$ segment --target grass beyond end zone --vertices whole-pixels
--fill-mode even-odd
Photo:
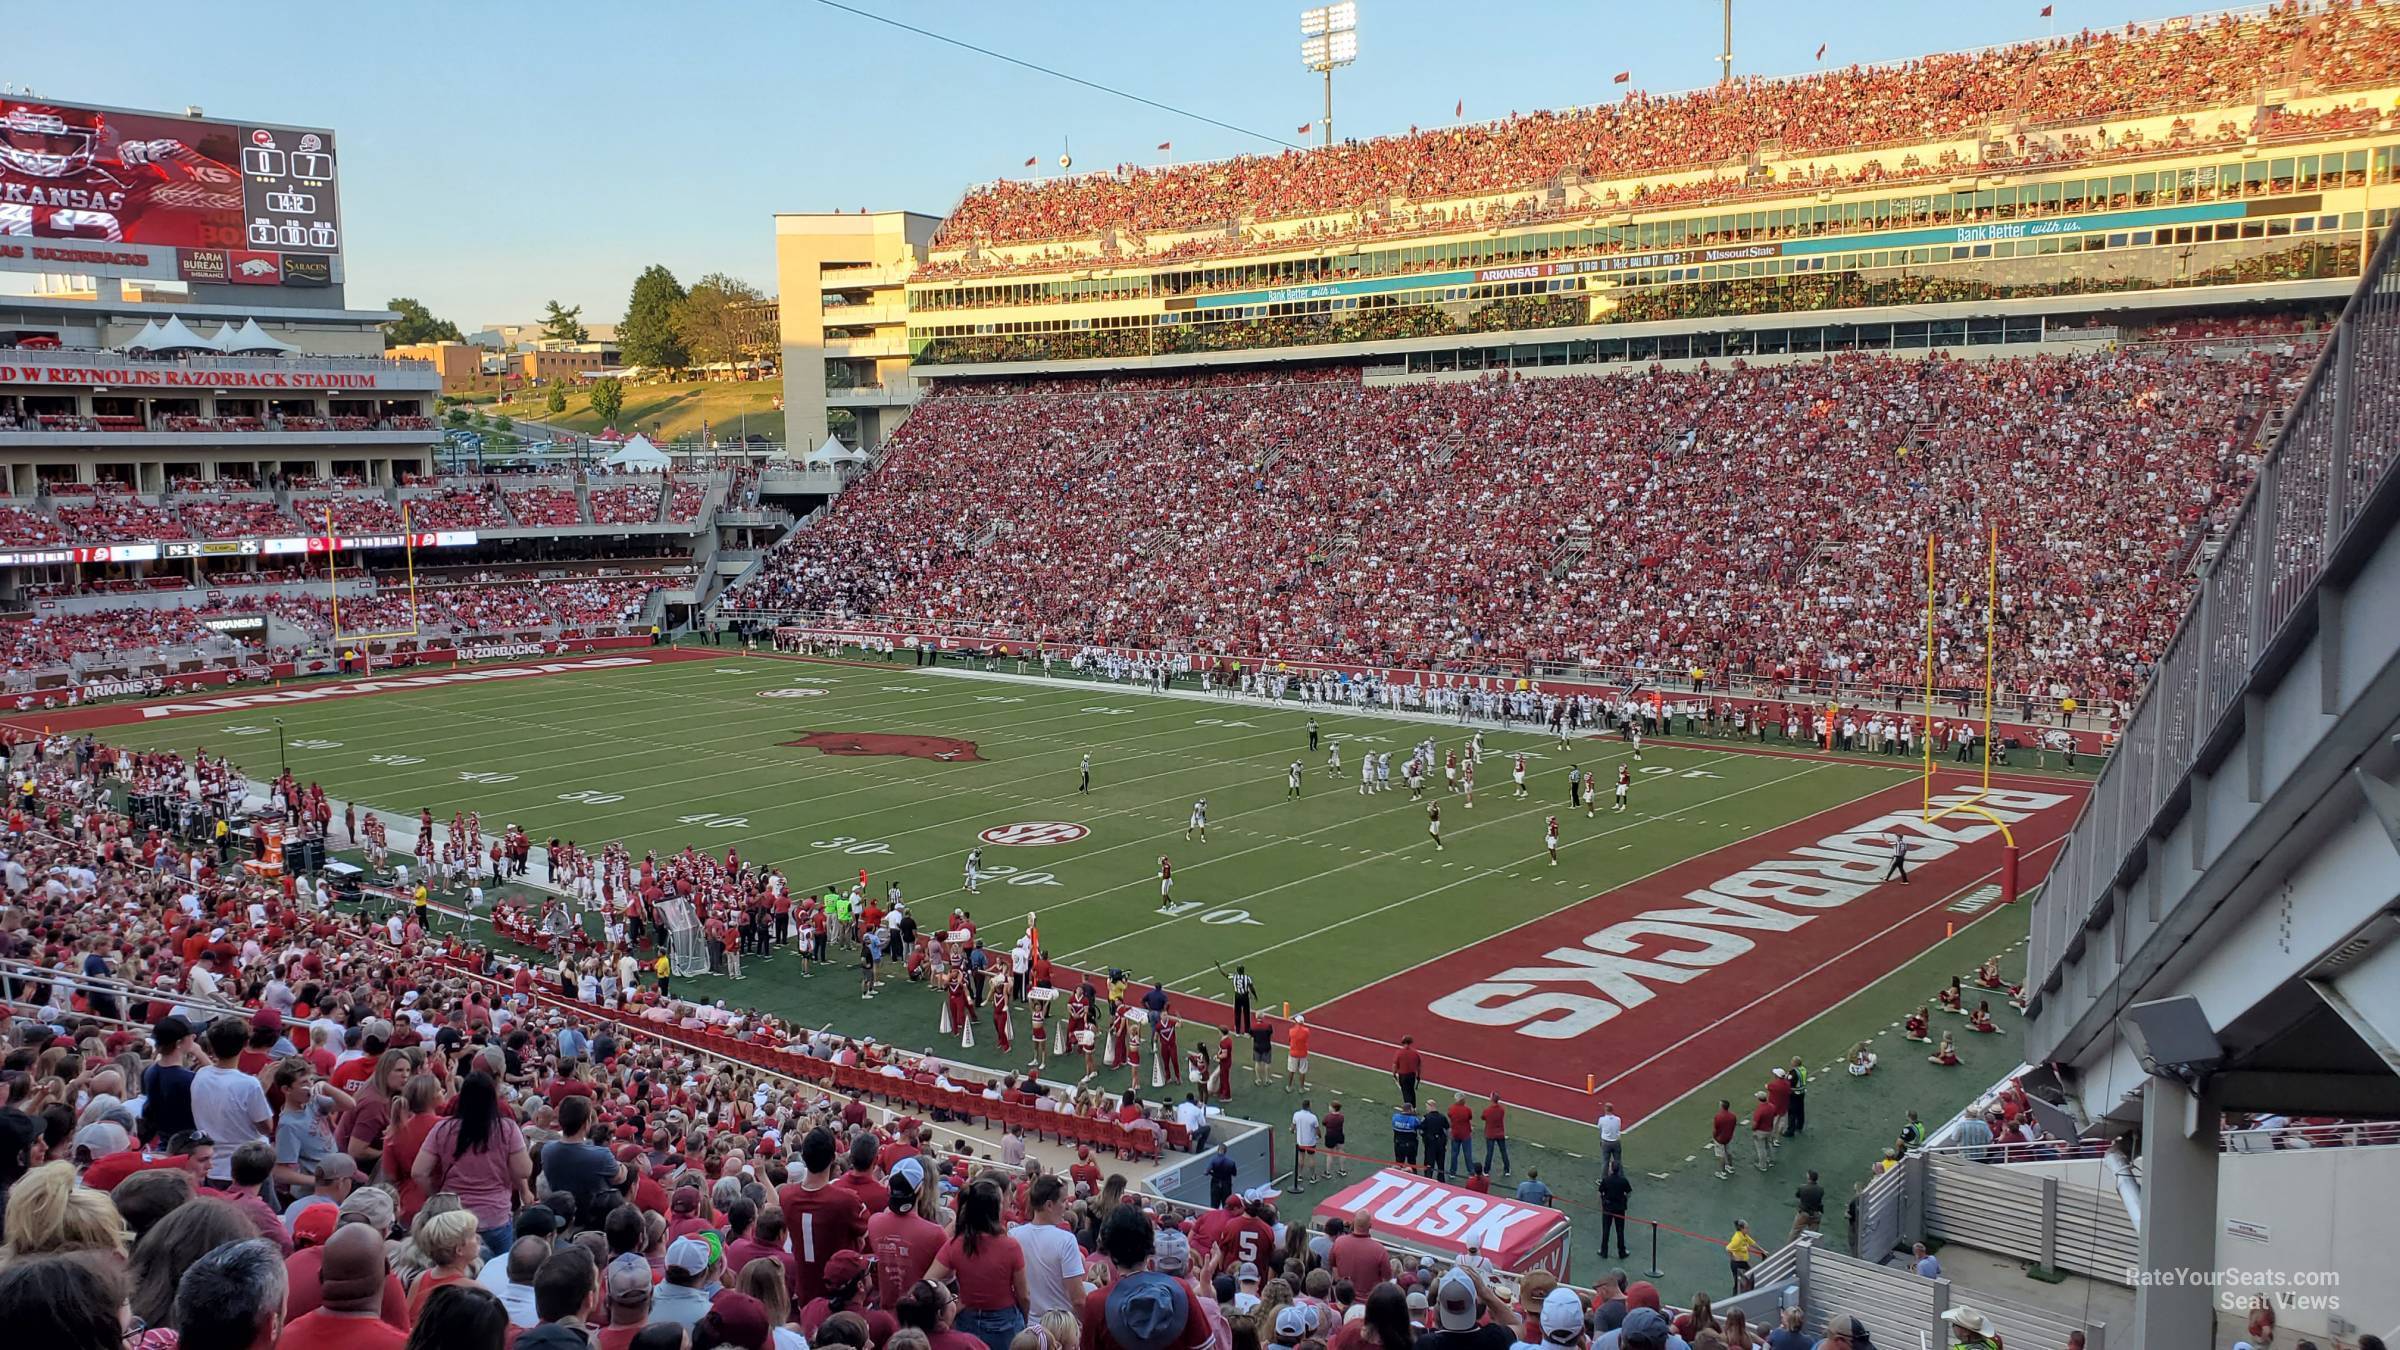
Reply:
[[[1214,965],[1246,962],[1270,1005],[1315,1006],[1503,929],[1760,830],[1908,781],[1909,766],[1758,756],[1727,747],[1651,747],[1628,815],[1565,813],[1564,765],[1613,774],[1621,743],[1580,742],[1565,760],[1545,738],[1493,734],[1474,809],[1445,798],[1445,850],[1429,859],[1422,812],[1402,790],[1360,798],[1355,756],[1369,747],[1395,753],[1432,731],[1446,748],[1464,739],[1458,728],[1319,713],[1324,740],[1345,743],[1342,779],[1305,751],[1305,713],[1230,700],[1159,699],[1101,685],[1032,686],[967,680],[911,668],[747,660],[728,651],[701,659],[171,718],[102,733],[120,744],[229,752],[257,777],[278,769],[277,719],[294,773],[395,812],[480,810],[487,827],[666,851],[691,843],[782,866],[796,886],[894,878],[928,919],[963,901],[1003,946],[1037,910],[1045,945],[1062,964],[1120,967],[1179,989],[1221,993]],[[1820,1165],[1838,1198],[1915,1105],[1934,1121],[2014,1062],[1975,1037],[1968,1068],[1941,1072],[1898,1050],[1875,1081],[1820,1077],[1810,1135],[1789,1148],[1775,1175],[1720,1183],[1690,1165],[1717,1095],[1745,1096],[1764,1068],[1721,1090],[1708,1085],[1639,1123],[1631,1140],[1636,1209],[1712,1239],[1671,1236],[1661,1246],[1671,1288],[1720,1289],[1724,1266],[1713,1248],[1737,1212],[1770,1241],[1780,1236],[1801,1166]],[[802,981],[789,957],[753,963],[745,982],[696,981],[694,990],[904,1045],[933,1046],[937,1008],[924,989],[902,988],[862,1003],[850,971]],[[2015,936],[1993,923],[1926,959],[1922,984],[1853,1000],[1766,1053],[1822,1066]],[[1518,1172],[1539,1165],[1579,1224],[1577,1274],[1599,1268],[1589,1127],[1517,1110]],[[1343,1093],[1357,1152],[1388,1153],[1389,1076],[1320,1059],[1316,1097]],[[810,732],[875,732],[973,742],[976,760],[827,755],[792,743]],[[960,860],[981,829],[1047,820],[1090,830],[1072,844],[984,850],[995,877],[972,899],[958,894]],[[1520,746],[1536,754],[1532,800],[1512,799],[1505,757]],[[1280,1122],[1298,1099],[1242,1092],[1235,1110]],[[1158,911],[1156,856],[1175,858],[1177,913]],[[1567,830],[1559,868],[1541,855],[1541,822],[1556,813]],[[1182,840],[1191,800],[1210,798],[1209,843]],[[1283,767],[1299,757],[1309,768],[1304,797],[1286,801]],[[1077,793],[1074,768],[1084,752],[1095,757],[1095,792]]]

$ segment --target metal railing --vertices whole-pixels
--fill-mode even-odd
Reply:
[[[2400,253],[2387,230],[2304,384],[2156,671],[2050,871],[2033,911],[2030,977],[2045,989],[2075,935],[2186,788],[2197,764],[2267,663],[2310,630],[2319,580],[2373,498],[2386,487],[2400,444]]]

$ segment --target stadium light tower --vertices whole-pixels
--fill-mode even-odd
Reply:
[[[1302,36],[1301,52],[1306,69],[1322,73],[1324,79],[1323,144],[1329,147],[1332,142],[1333,107],[1332,94],[1334,69],[1355,63],[1358,50],[1356,4],[1351,0],[1306,10],[1299,16]]]

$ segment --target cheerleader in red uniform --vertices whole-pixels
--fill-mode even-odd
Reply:
[[[1912,1042],[1931,1043],[1929,1010],[1925,1006],[1921,1006],[1906,1018],[1904,1026],[1905,1037]]]
[[[1929,1062],[1946,1067],[1956,1066],[1962,1063],[1955,1049],[1951,1033],[1945,1032],[1935,1053],[1928,1057]]]
[[[1988,1000],[1981,1000],[1974,1011],[1969,1014],[1968,1029],[1972,1032],[1991,1034],[1998,1030],[1991,1017]]]
[[[946,999],[946,1006],[948,1026],[945,1030],[964,1037],[972,1021],[968,995],[967,980],[963,972],[956,972],[949,978]]]
[[[1204,1044],[1195,1045],[1187,1054],[1187,1078],[1194,1086],[1197,1098],[1202,1105],[1209,1104],[1214,1098],[1213,1086],[1212,1059],[1210,1052]]]
[[[1222,1036],[1218,1047],[1216,1064],[1214,1096],[1220,1102],[1230,1102],[1232,1095],[1231,1089],[1234,1061],[1234,1037],[1228,1030]]]
[[[1158,1045],[1157,1063],[1163,1075],[1170,1077],[1181,1072],[1181,1060],[1177,1052],[1177,1044],[1179,1024],[1171,1013],[1163,1010],[1158,1015],[1154,1030]],[[1162,1086],[1173,1087],[1171,1080]]]
[[[1960,978],[1953,975],[1950,985],[1939,992],[1937,1001],[1942,1011],[1954,1014],[1963,1014],[1965,1010]]]
[[[1118,1002],[1113,1008],[1108,1031],[1107,1052],[1105,1063],[1110,1067],[1118,1067],[1126,1062],[1130,1037],[1128,1033],[1128,1007],[1122,1002]]]
[[[998,1050],[1004,1054],[1010,1051],[1012,1044],[1012,1017],[1009,990],[1010,982],[1006,977],[991,979],[990,984],[992,992],[990,998],[995,1041]]]
[[[1141,1075],[1143,1058],[1142,1047],[1143,1036],[1129,1025],[1125,1009],[1120,1005],[1115,1021],[1125,1028],[1122,1034],[1123,1065],[1129,1072],[1128,1096],[1137,1095],[1141,1089]]]

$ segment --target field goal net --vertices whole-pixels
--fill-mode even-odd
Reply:
[[[678,977],[707,974],[708,962],[703,931],[689,901],[674,899],[660,902],[659,913],[666,932],[671,975]]]

